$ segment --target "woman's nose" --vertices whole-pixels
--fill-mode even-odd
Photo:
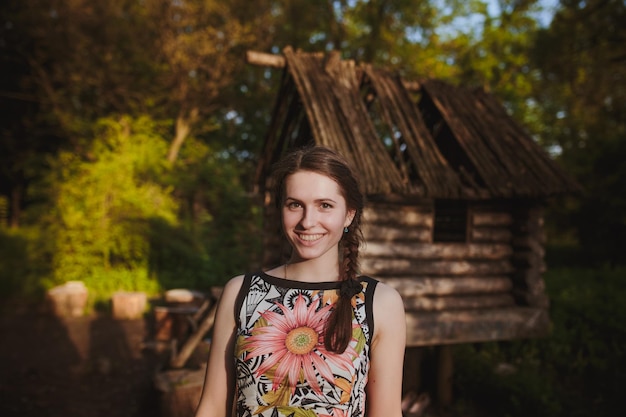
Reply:
[[[308,229],[316,225],[317,221],[317,217],[315,211],[316,210],[312,210],[306,209],[304,210],[303,211],[302,218],[300,222],[302,226],[303,227]]]

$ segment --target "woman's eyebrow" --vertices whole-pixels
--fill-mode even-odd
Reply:
[[[319,198],[314,200],[315,203],[329,202],[337,204],[336,203],[336,201],[331,198]],[[291,200],[294,201],[301,202],[303,201],[299,199],[294,197],[287,196],[286,198],[285,196],[285,201]]]

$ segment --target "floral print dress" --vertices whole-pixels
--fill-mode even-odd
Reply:
[[[324,330],[326,321],[338,296],[339,282],[308,283],[279,278],[261,273],[246,275],[236,305],[238,327],[235,353],[237,380],[236,417],[363,417],[365,413],[365,390],[369,365],[370,342],[373,333],[372,300],[377,281],[368,277],[359,277],[363,290],[352,298],[353,316],[352,340],[342,354],[327,351],[324,345]]]

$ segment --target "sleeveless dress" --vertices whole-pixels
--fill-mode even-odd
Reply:
[[[377,281],[368,277],[359,277],[363,290],[352,298],[353,318],[352,338],[346,350],[341,354],[327,351],[324,346],[324,334],[325,324],[337,298],[340,283],[336,281],[313,283],[296,281],[274,277],[261,272],[245,276],[235,307],[237,326],[235,353],[237,381],[236,417],[363,417],[365,413],[365,390],[369,366],[370,345],[373,333],[372,300]]]

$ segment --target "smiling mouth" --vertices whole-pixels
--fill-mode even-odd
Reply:
[[[322,234],[314,234],[308,235],[298,234],[298,237],[302,240],[304,241],[311,242],[321,239],[324,235]]]

